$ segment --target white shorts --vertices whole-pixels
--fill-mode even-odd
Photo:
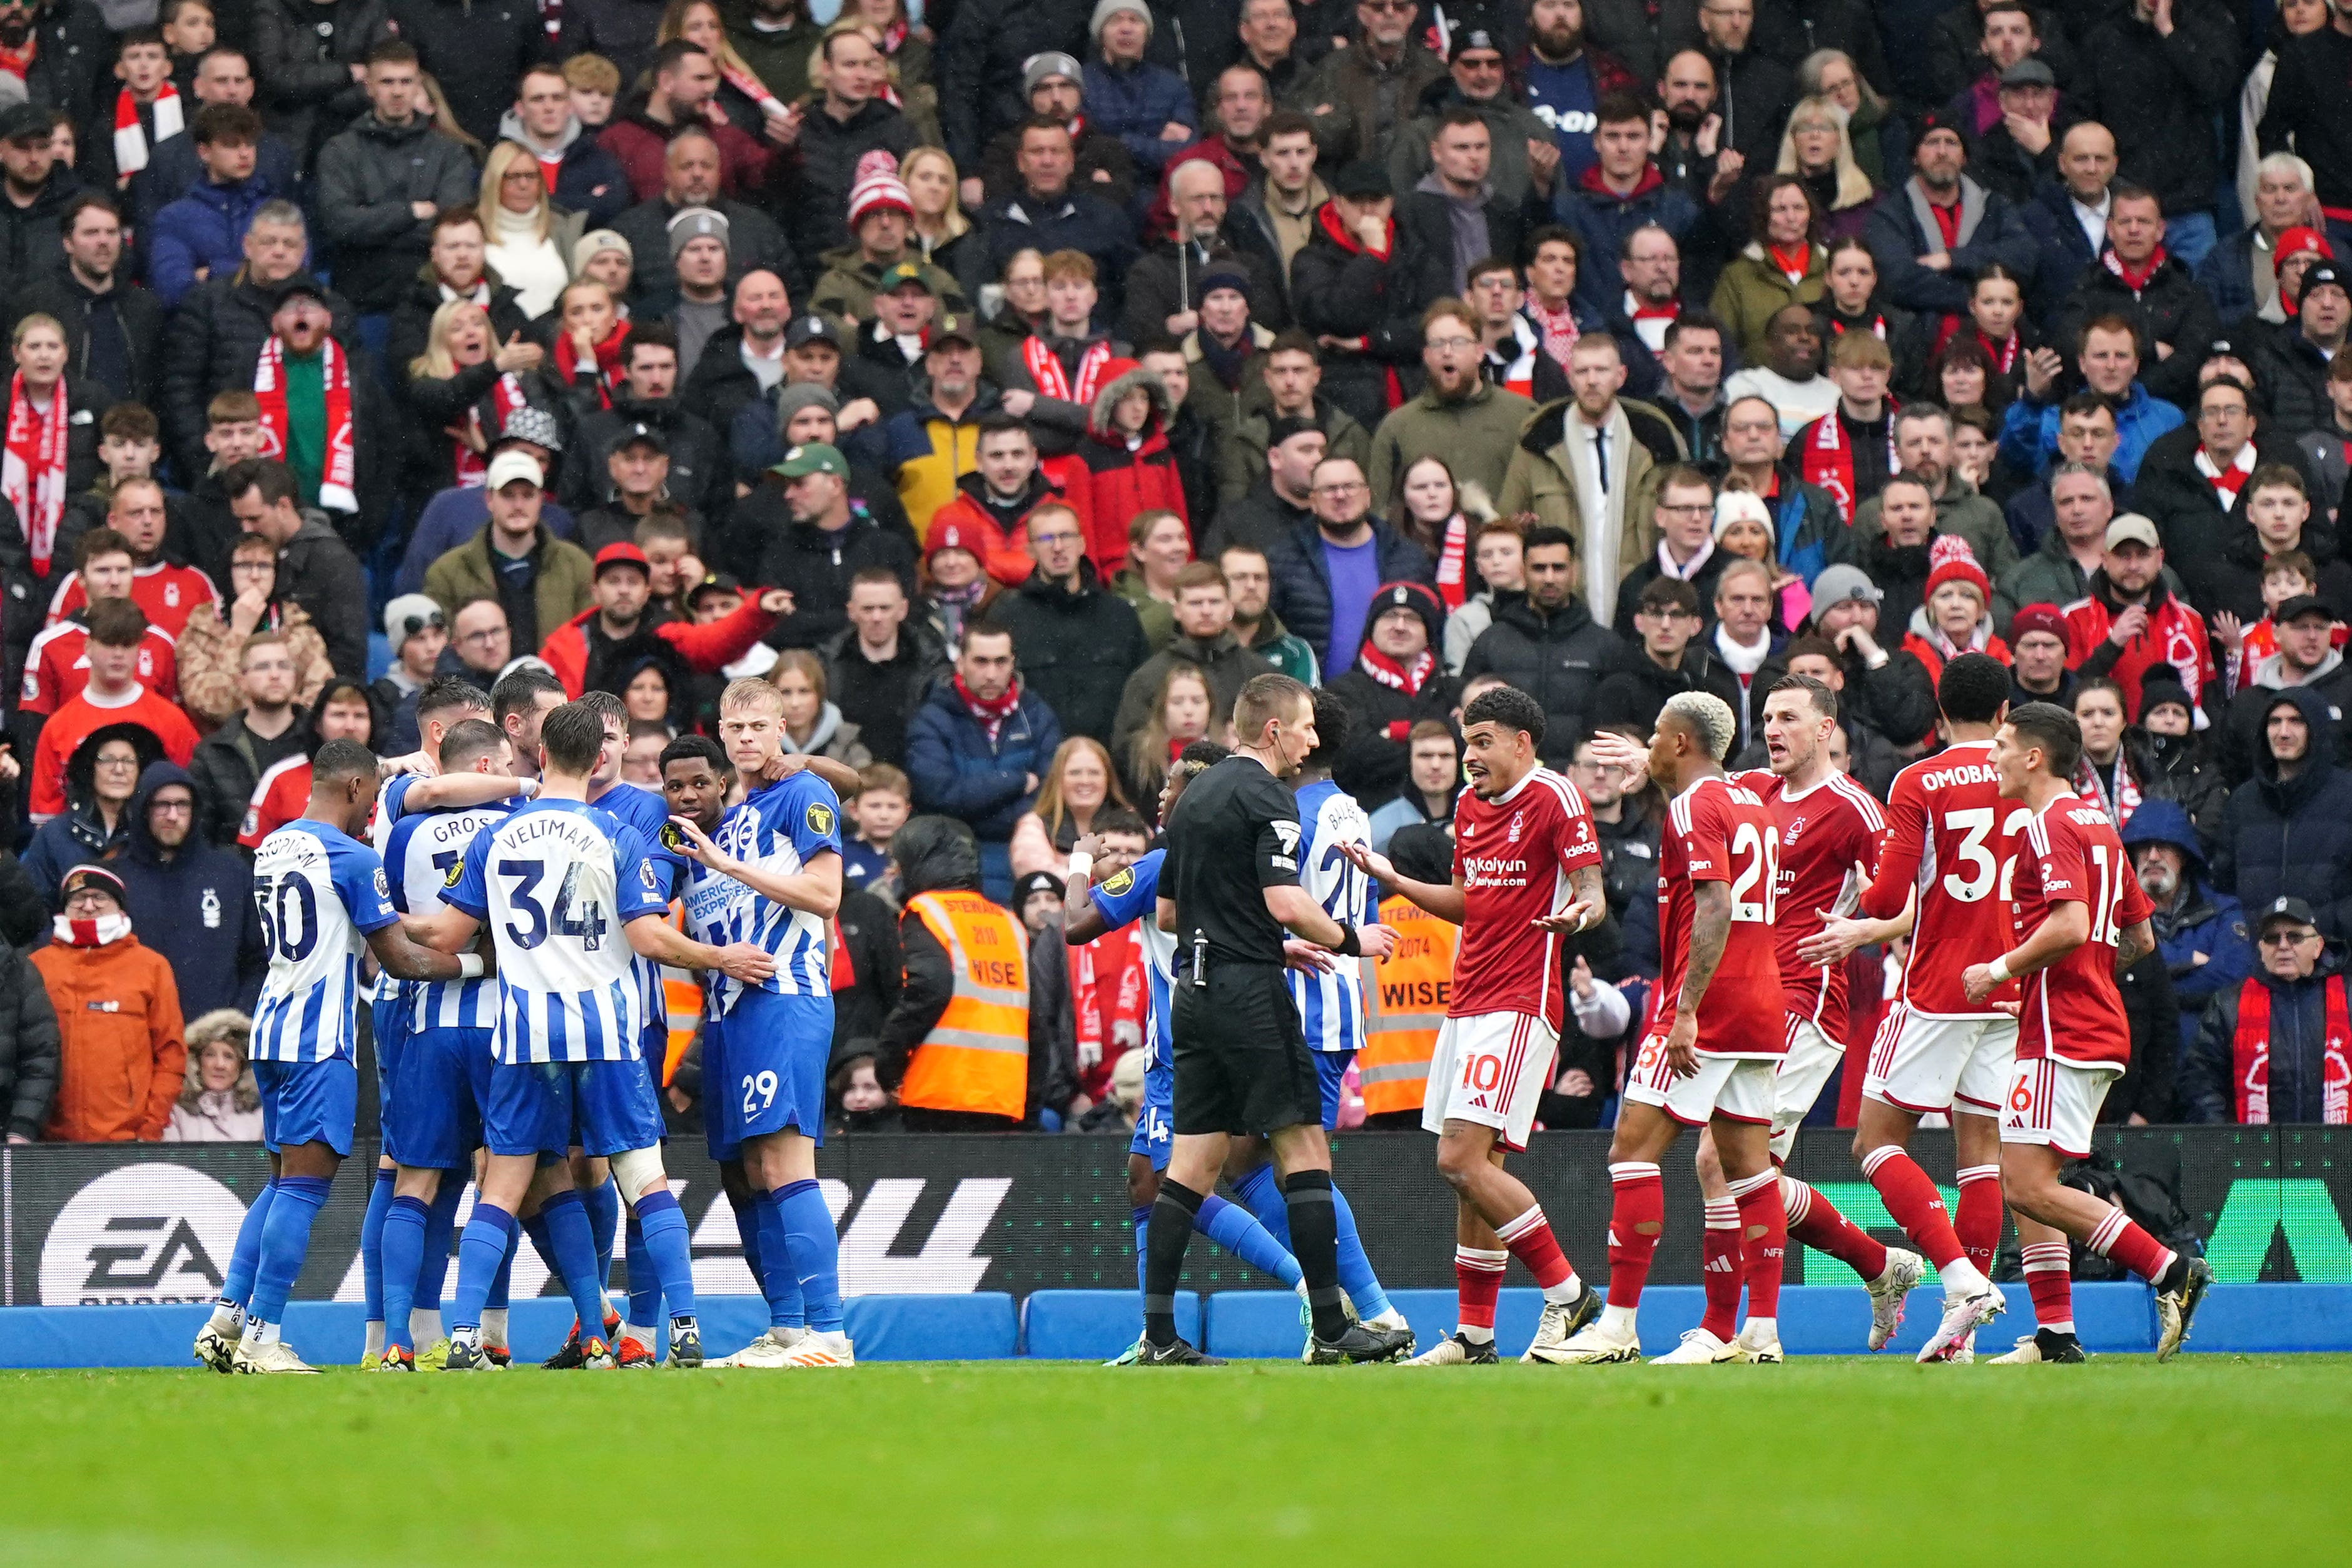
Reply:
[[[2046,1057],[2016,1061],[2001,1122],[2000,1141],[2005,1144],[2045,1145],[2070,1158],[2085,1158],[2092,1149],[2095,1122],[2110,1085],[2123,1074],[2119,1067],[2085,1068]]]
[[[1919,1014],[1898,1003],[1883,1021],[1874,1041],[1864,1089],[1864,1096],[1916,1114],[1955,1111],[1998,1117],[2006,1103],[2016,1051],[2017,1021],[2007,1015],[1940,1019]]]
[[[1825,1083],[1844,1059],[1844,1047],[1830,1040],[1810,1017],[1788,1015],[1787,1049],[1775,1071],[1771,1126],[1770,1153],[1776,1163],[1784,1162],[1792,1148],[1796,1128],[1814,1106]]]
[[[1623,1092],[1623,1100],[1660,1106],[1669,1116],[1686,1126],[1702,1126],[1717,1115],[1734,1121],[1769,1126],[1774,1117],[1774,1080],[1778,1059],[1698,1056],[1698,1071],[1691,1077],[1676,1078],[1669,1061],[1664,1035],[1652,1035],[1643,1040]]]
[[[1511,1151],[1524,1150],[1533,1125],[1540,1095],[1551,1083],[1558,1036],[1542,1018],[1517,1012],[1497,1012],[1468,1017],[1448,1017],[1440,1027],[1428,1070],[1423,1119],[1424,1130],[1442,1134],[1445,1120],[1464,1121],[1497,1129],[1499,1145]]]

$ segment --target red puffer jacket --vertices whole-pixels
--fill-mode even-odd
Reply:
[[[1100,570],[1125,562],[1129,554],[1129,524],[1139,511],[1168,510],[1189,519],[1181,478],[1164,433],[1171,411],[1166,390],[1157,376],[1130,366],[1107,383],[1094,399],[1087,434],[1078,453],[1085,462],[1090,503],[1087,509],[1091,542],[1090,554]],[[1130,437],[1117,433],[1112,413],[1125,397],[1140,390],[1150,398],[1150,411],[1139,436]]]

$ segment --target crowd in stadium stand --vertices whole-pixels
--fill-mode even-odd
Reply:
[[[2352,871],[2351,563],[2339,524],[2352,436],[2352,15],[2324,0],[142,0],[0,3],[0,295],[12,363],[0,465],[0,626],[8,697],[0,768],[0,1108],[9,1142],[255,1138],[245,1034],[266,957],[249,889],[251,848],[306,799],[308,758],[332,737],[415,752],[417,692],[438,676],[620,695],[632,721],[624,777],[658,789],[663,744],[715,727],[725,681],[763,676],[783,692],[788,748],[856,769],[836,956],[835,1126],[897,1129],[898,1081],[950,1000],[946,954],[900,904],[935,887],[975,885],[1034,936],[1027,1126],[1126,1131],[1140,1088],[1140,949],[1129,932],[1065,946],[1060,873],[1076,842],[1141,853],[1171,759],[1269,669],[1329,687],[1349,719],[1330,755],[1386,853],[1446,881],[1464,701],[1501,681],[1541,702],[1544,760],[1576,782],[1600,822],[1612,922],[1561,983],[1624,988],[1637,1023],[1655,951],[1656,786],[1592,763],[1597,730],[1643,737],[1669,695],[1712,691],[1740,716],[1738,766],[1762,767],[1761,696],[1784,674],[1815,674],[1840,694],[1843,766],[1874,791],[1937,745],[1937,674],[1966,650],[2011,664],[2016,699],[2069,706],[2084,730],[2080,794],[2113,815],[2155,907],[2160,947],[2124,977],[2135,1055],[2105,1120],[2343,1122]],[[1624,1041],[1569,1030],[1543,1124],[1591,1127],[1611,1113]],[[968,825],[970,852],[891,853],[900,828],[929,814]],[[1854,1041],[1869,1040],[1888,956],[1858,955]],[[663,1064],[681,1128],[697,1116],[697,1052]]]

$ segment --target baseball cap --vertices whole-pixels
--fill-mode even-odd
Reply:
[[[821,341],[839,351],[839,342],[834,337],[829,324],[824,317],[814,312],[804,312],[793,318],[786,325],[784,335],[785,346],[789,350]]]
[[[603,548],[595,556],[593,575],[599,579],[609,570],[617,567],[633,568],[650,576],[650,565],[645,554],[635,543],[624,540],[612,543]]]
[[[658,453],[667,454],[667,437],[659,428],[639,421],[629,425],[606,450],[616,451],[631,444],[643,444],[650,445]]]
[[[2282,896],[2263,907],[2258,918],[2257,930],[2262,930],[2275,921],[2284,921],[2316,926],[2316,920],[2310,904],[2303,899],[2291,896]]]
[[[936,348],[951,340],[961,341],[969,346],[977,347],[976,324],[969,314],[947,313],[939,317],[934,324],[926,349]]]
[[[429,627],[446,625],[438,603],[422,592],[395,596],[385,606],[383,623],[385,634],[395,653],[412,637]]]
[[[544,474],[540,464],[523,452],[506,451],[493,458],[488,467],[486,488],[495,492],[516,481],[524,481],[538,488],[544,488]]]
[[[811,443],[791,448],[782,461],[772,466],[771,472],[790,480],[815,474],[825,474],[839,477],[846,475],[845,460],[835,446],[822,443]]]
[[[886,294],[909,285],[919,287],[926,294],[936,298],[936,291],[922,265],[912,261],[902,261],[885,270],[878,280],[876,288],[877,294]]]
[[[704,595],[715,592],[732,593],[741,597],[745,591],[739,579],[730,573],[717,573],[706,578],[688,593],[686,600],[687,607],[690,610],[696,609]]]
[[[726,216],[711,208],[698,206],[684,209],[675,215],[668,223],[668,245],[670,256],[674,262],[688,244],[698,237],[714,237],[725,249],[730,246],[730,224]]]
[[[2038,58],[2028,57],[2019,60],[2000,74],[1998,85],[2002,88],[2021,87],[2055,87],[2055,78],[2050,67]]]
[[[2126,542],[2137,542],[2150,549],[2161,549],[2160,538],[2154,524],[2146,517],[2137,513],[2126,513],[2113,519],[2107,528],[2105,538],[2105,548],[2111,552]]]
[[[1826,568],[1816,579],[1811,590],[1813,606],[1816,613],[1850,601],[1876,604],[1884,601],[1884,594],[1865,572],[1851,565],[1839,564]]]
[[[27,102],[16,104],[0,114],[0,141],[29,141],[47,138],[51,133],[52,120],[48,110]]]
[[[2287,625],[2306,615],[2318,614],[2332,622],[2335,618],[2330,607],[2318,596],[2306,594],[2293,597],[2283,602],[2273,613],[2273,623],[2281,626]]]
[[[2021,607],[2011,620],[2009,640],[2012,646],[2029,633],[2045,633],[2064,643],[2067,636],[2064,616],[2056,606],[2047,603],[2037,603]]]

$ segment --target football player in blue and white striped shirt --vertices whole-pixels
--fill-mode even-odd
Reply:
[[[270,833],[255,858],[253,892],[270,962],[257,1007],[250,1043],[273,1173],[240,1229],[219,1304],[195,1342],[195,1356],[216,1370],[259,1374],[311,1372],[278,1333],[284,1307],[307,1251],[310,1230],[341,1161],[351,1151],[357,1098],[354,1027],[361,953],[370,951],[387,973],[403,979],[447,980],[482,972],[479,957],[457,957],[415,946],[398,925],[383,867],[373,852],[352,835],[363,830],[379,791],[375,758],[357,741],[339,740],[325,744],[312,760],[312,789],[304,816]]]
[[[706,1065],[707,1113],[722,1115],[759,1206],[760,1250],[764,1267],[791,1269],[800,1282],[808,1332],[791,1346],[758,1341],[734,1358],[734,1365],[848,1366],[855,1354],[843,1325],[836,1231],[816,1181],[815,1150],[822,1141],[834,1021],[826,931],[841,898],[840,807],[833,789],[812,771],[801,771],[757,789],[723,817],[715,841],[688,816],[673,818],[688,854],[708,868],[743,884],[749,894],[721,906],[728,933],[773,957],[773,972],[753,983],[727,979],[714,983],[713,1010],[723,1019],[724,1082],[714,1082]],[[772,683],[754,678],[731,682],[720,697],[720,734],[730,760],[747,781],[763,779],[782,750],[782,697]]]
[[[615,745],[594,706],[574,702],[550,712],[541,726],[541,795],[474,839],[437,915],[407,917],[412,930],[433,947],[454,952],[488,926],[499,960],[499,1003],[492,1041],[498,1057],[483,1116],[487,1157],[478,1200],[464,1233],[446,1371],[472,1371],[484,1364],[478,1329],[485,1298],[516,1234],[515,1215],[546,1155],[551,1192],[541,1207],[580,1321],[583,1365],[611,1367],[589,1228],[564,1159],[576,1124],[586,1153],[608,1159],[622,1197],[632,1207],[669,1312],[673,1364],[694,1367],[702,1360],[686,1221],[664,1176],[659,1146],[664,1125],[644,1056],[646,998],[635,971],[635,956],[754,982],[774,973],[774,959],[748,943],[719,948],[690,940],[667,924],[667,894],[646,840],[585,799]]]
[[[426,1320],[427,1344],[440,1340],[438,1310],[455,1213],[481,1140],[481,1108],[488,1092],[499,988],[493,979],[484,978],[408,986],[403,1003],[407,1036],[389,1075],[383,1108],[383,1150],[395,1166],[394,1197],[382,1226],[380,1249],[385,1341],[378,1365],[386,1372],[416,1370],[411,1309]],[[484,717],[428,729],[425,737],[439,771],[393,779],[379,807],[379,823],[390,818],[385,856],[394,905],[403,914],[429,915],[441,908],[443,891],[461,876],[463,857],[478,832],[502,821],[532,785],[513,777],[507,737]],[[437,1367],[441,1356],[427,1353],[426,1367]]]

